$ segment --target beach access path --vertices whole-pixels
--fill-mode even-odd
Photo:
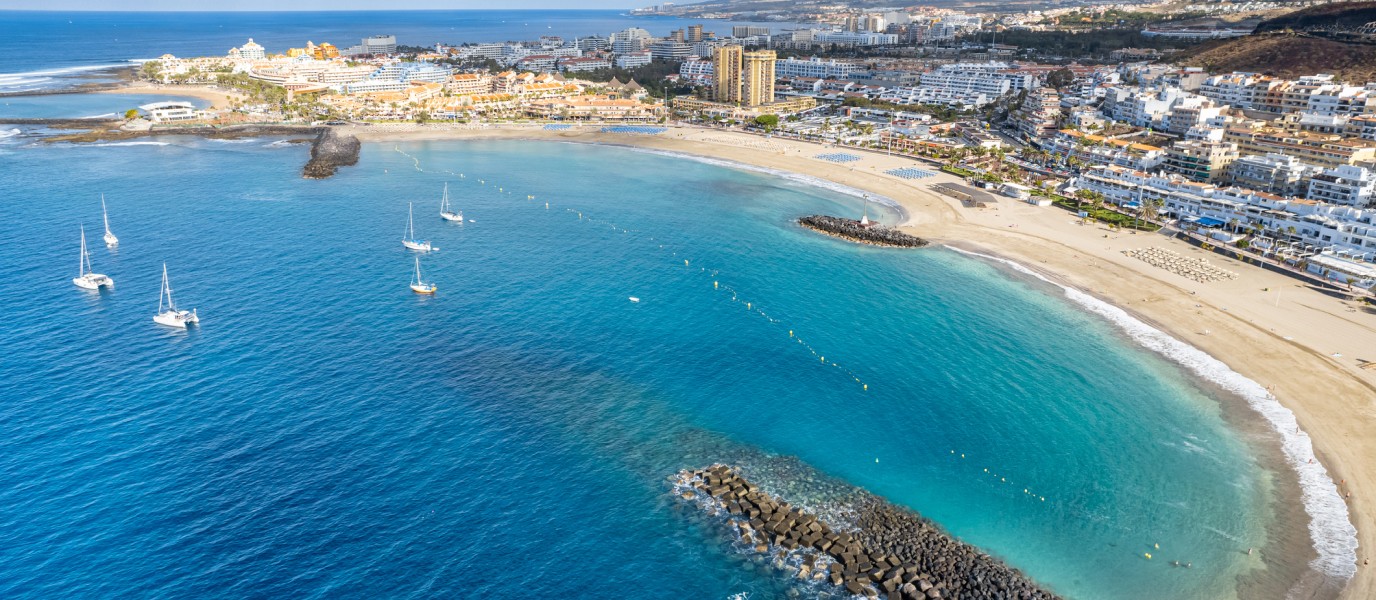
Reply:
[[[1070,212],[1054,207],[1039,207],[1002,197],[988,208],[968,208],[929,189],[935,185],[961,182],[946,172],[915,181],[886,174],[885,170],[916,166],[935,171],[932,165],[913,158],[718,129],[673,126],[659,136],[602,133],[596,124],[549,132],[538,125],[482,126],[397,124],[352,127],[347,131],[366,141],[465,139],[526,139],[628,146],[696,155],[824,179],[895,200],[905,212],[904,230],[933,242],[1007,258],[1110,303],[1226,363],[1232,369],[1270,389],[1282,404],[1293,411],[1334,482],[1345,481],[1338,489],[1347,499],[1359,541],[1357,573],[1341,594],[1352,600],[1376,597],[1376,565],[1361,566],[1376,550],[1376,371],[1360,369],[1359,359],[1376,361],[1376,311],[1307,286],[1298,280],[1202,250],[1162,234],[1111,231],[1101,223],[1082,224]],[[1201,257],[1240,276],[1232,280],[1200,283],[1124,254],[1127,249],[1161,247],[1188,257]],[[814,158],[820,154],[839,151],[860,156],[862,160],[841,164]]]

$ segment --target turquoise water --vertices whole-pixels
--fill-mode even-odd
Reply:
[[[859,199],[770,176],[616,148],[524,142],[366,143],[360,164],[322,182],[299,178],[307,149],[260,140],[225,142],[163,137],[168,144],[114,148],[0,143],[0,240],[0,349],[0,597],[447,597],[560,595],[723,598],[741,590],[772,598],[782,588],[778,575],[748,569],[712,534],[674,508],[664,479],[677,470],[764,452],[788,454],[917,511],[1074,598],[1229,597],[1237,576],[1257,564],[1245,549],[1265,547],[1271,474],[1223,422],[1217,402],[1161,357],[1126,342],[1109,323],[1075,309],[1057,290],[940,248],[913,252],[851,245],[798,229],[792,219],[807,213],[859,213]],[[93,265],[118,283],[101,296],[74,288],[78,224],[98,229],[100,192],[108,199],[119,250],[94,249]],[[151,323],[162,262],[167,262],[180,306],[200,310],[201,328],[182,334]],[[420,259],[439,294],[420,298],[406,288],[414,257],[398,244],[412,200],[420,233],[441,249]],[[435,214],[444,182],[471,223],[442,223]]]
[[[204,100],[171,95],[141,94],[55,94],[57,95],[0,97],[0,125],[4,118],[100,118],[121,116],[127,111],[148,103],[164,101],[181,101],[190,102],[199,108],[205,108],[210,104]]]

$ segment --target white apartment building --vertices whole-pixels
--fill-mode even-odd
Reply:
[[[776,76],[780,78],[795,77],[808,77],[820,79],[834,78],[839,79],[845,79],[851,77],[853,73],[865,70],[863,65],[832,60],[825,60],[815,57],[807,59],[781,59],[777,61],[775,66]]]
[[[1360,207],[1371,207],[1376,198],[1376,173],[1366,168],[1349,165],[1341,165],[1335,168],[1324,171],[1311,177],[1308,192],[1308,199],[1333,204]]]
[[[1232,187],[1220,188],[1209,184],[1192,182],[1176,176],[1158,176],[1114,166],[1098,166],[1084,171],[1077,180],[1078,187],[1102,193],[1107,201],[1119,205],[1134,206],[1146,201],[1160,202],[1162,213],[1184,220],[1202,220],[1231,229],[1256,228],[1270,237],[1289,240],[1305,246],[1313,253],[1328,252],[1366,262],[1376,261],[1376,210],[1323,203],[1306,199],[1286,199],[1270,194]]]
[[[648,51],[641,51],[637,52],[633,52],[616,56],[614,63],[617,68],[628,69],[651,64],[653,59],[652,54]]]
[[[680,65],[679,74],[682,79],[698,85],[708,85],[712,84],[715,71],[714,64],[710,61],[691,58]]]
[[[1285,197],[1301,196],[1309,190],[1310,177],[1320,172],[1318,168],[1307,164],[1292,156],[1278,153],[1269,153],[1265,155],[1244,155],[1229,165],[1224,181],[1235,186],[1257,190]]]

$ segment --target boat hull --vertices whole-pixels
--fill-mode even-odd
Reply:
[[[461,213],[451,213],[441,212],[440,215],[443,220],[454,222],[463,222],[463,217]]]
[[[185,329],[190,325],[199,323],[198,315],[194,312],[188,311],[165,311],[154,316],[154,322],[161,325],[176,328]]]
[[[410,250],[426,252],[433,250],[431,244],[427,241],[423,242],[414,240],[404,240],[402,242],[403,246]]]
[[[80,288],[91,290],[98,290],[102,287],[111,287],[113,284],[113,280],[106,276],[97,274],[88,274],[72,279],[73,283]]]
[[[431,285],[421,285],[411,284],[410,287],[413,292],[420,294],[430,295],[435,293],[437,286]]]
[[[110,233],[106,233],[103,238],[106,245],[112,247],[117,246],[119,242],[117,237]]]

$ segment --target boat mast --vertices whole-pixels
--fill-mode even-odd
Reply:
[[[106,209],[105,201],[102,192],[101,197],[103,218],[104,222],[105,232],[108,236],[110,234],[110,230],[108,222],[108,212]]]
[[[417,286],[422,284],[421,274],[419,266],[419,260],[417,256],[415,259],[415,282]]]
[[[414,233],[413,222],[413,207],[411,203],[408,203],[408,234],[407,239],[411,240],[415,239]]]
[[[442,212],[449,212],[449,200],[447,188],[447,181],[444,185],[442,200]]]
[[[160,291],[160,296],[158,313],[161,314],[163,305],[163,294],[166,294],[168,311],[175,311],[175,307],[172,298],[166,265],[164,262],[164,270],[162,280],[162,285]]]
[[[86,242],[84,234],[84,224],[81,227],[81,241],[79,263],[79,276],[85,276],[89,268],[89,259],[86,248]]]

